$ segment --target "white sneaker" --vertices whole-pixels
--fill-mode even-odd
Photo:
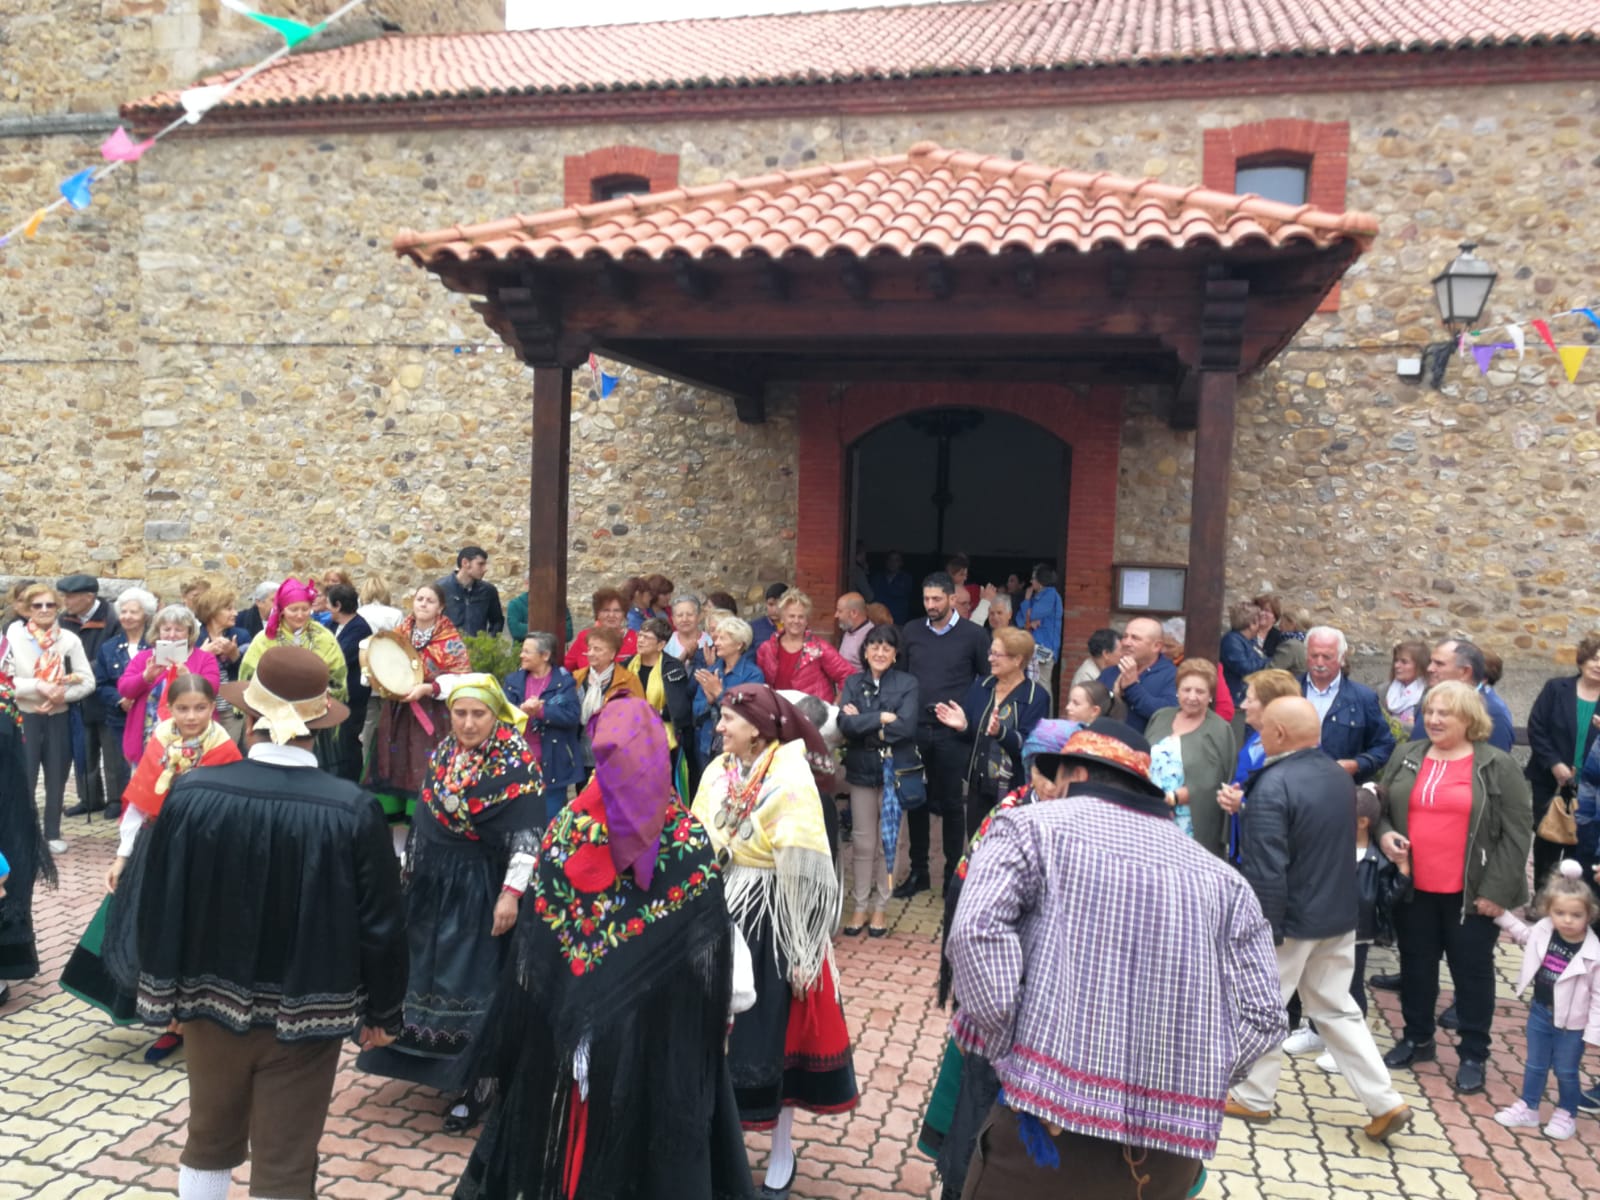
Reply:
[[[1303,1025],[1286,1039],[1282,1046],[1284,1052],[1291,1055],[1302,1055],[1321,1052],[1326,1048],[1323,1039],[1309,1025]]]
[[[48,842],[48,847],[52,854],[60,854],[64,853],[68,850],[69,846],[65,840],[57,839],[53,839]]]
[[[1331,1052],[1324,1051],[1315,1061],[1315,1065],[1322,1070],[1328,1073],[1339,1073],[1339,1068]]]
[[[1525,1104],[1522,1100],[1518,1099],[1515,1103],[1497,1112],[1493,1119],[1506,1128],[1538,1128],[1540,1124],[1539,1113]]]

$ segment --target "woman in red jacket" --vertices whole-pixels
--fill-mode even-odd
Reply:
[[[857,671],[834,646],[814,635],[808,627],[813,606],[809,596],[791,587],[779,600],[779,632],[756,649],[757,662],[769,686],[777,690],[798,690],[833,704],[843,680]]]

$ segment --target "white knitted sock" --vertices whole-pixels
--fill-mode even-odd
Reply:
[[[772,1148],[765,1180],[765,1185],[778,1190],[790,1183],[795,1159],[792,1143],[792,1127],[795,1110],[791,1107],[784,1107],[781,1112],[772,1134]]]
[[[231,1179],[231,1170],[200,1171],[180,1164],[178,1187],[178,1200],[227,1200]]]

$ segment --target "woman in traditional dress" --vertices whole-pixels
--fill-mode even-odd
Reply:
[[[329,666],[329,695],[342,703],[348,699],[348,678],[347,665],[335,634],[314,618],[314,606],[318,596],[317,585],[311,581],[301,582],[291,576],[279,586],[273,598],[272,607],[261,633],[257,634],[245,652],[237,673],[237,681],[247,682],[253,678],[261,655],[273,645],[293,645],[313,651]],[[338,731],[336,727],[316,731],[314,749],[320,769],[336,774],[339,763]]]
[[[449,732],[449,710],[439,691],[440,676],[470,673],[471,669],[466,646],[457,628],[443,612],[443,595],[434,584],[422,584],[413,595],[410,615],[402,620],[396,630],[409,641],[421,658],[424,676],[405,701],[383,701],[376,738],[370,751],[363,785],[376,795],[391,821],[410,820],[428,772],[431,755]],[[340,671],[345,670],[341,654]]]
[[[446,1131],[459,1132],[477,1124],[488,1099],[487,1089],[468,1090],[469,1050],[479,1034],[501,971],[521,898],[534,867],[545,816],[537,758],[522,735],[527,716],[509,702],[496,679],[486,674],[442,676],[451,729],[431,757],[409,843],[405,876],[410,967],[402,1031],[391,1046],[364,1052],[357,1061],[361,1069],[434,1087],[452,1096],[444,1121]]]
[[[842,896],[829,845],[819,781],[831,797],[836,765],[818,731],[771,687],[751,684],[723,691],[718,727],[725,751],[708,765],[693,809],[720,853],[732,860],[726,874],[728,908],[751,951],[756,979],[757,1004],[736,1019],[729,1044],[729,1063],[744,1127],[772,1130],[772,1146],[763,1195],[785,1197],[797,1172],[791,1136],[794,1107],[818,1113],[838,1113],[854,1109],[859,1099],[848,1034],[833,970],[831,935],[839,920]]]
[[[94,670],[77,635],[59,625],[60,597],[51,587],[34,583],[23,592],[20,600],[27,618],[10,626],[0,644],[0,669],[13,681],[16,706],[20,711],[24,730],[25,780],[30,798],[35,794],[42,770],[45,789],[44,828],[50,851],[59,855],[69,848],[61,836],[61,821],[67,775],[72,760],[70,706],[94,692]]]
[[[8,876],[0,893],[0,1005],[9,1000],[9,981],[29,979],[38,973],[38,958],[32,916],[32,894],[37,879],[42,877],[53,887],[56,882],[56,870],[42,833],[32,791],[28,788],[21,715],[15,701],[14,685],[9,675],[0,672],[0,850],[9,860]]]
[[[661,721],[644,701],[629,696],[604,707],[594,727],[595,777],[546,831],[515,936],[515,965],[502,976],[485,1039],[483,1071],[498,1082],[500,1095],[455,1196],[460,1200],[741,1200],[753,1190],[723,1047],[730,1012],[754,1002],[747,961],[737,983],[740,943],[730,924],[718,857],[704,826],[681,805],[670,784],[667,743]]]
[[[170,713],[153,729],[122,798],[118,852],[106,874],[106,894],[92,922],[62,972],[62,989],[108,1014],[117,1025],[139,1024],[131,989],[123,987],[107,966],[111,951],[105,940],[120,935],[109,927],[122,918],[115,896],[142,827],[157,817],[176,777],[198,766],[211,766],[240,761],[241,755],[229,732],[215,720],[216,689],[207,677],[196,673],[177,677],[166,690],[162,707]],[[175,1023],[145,1051],[146,1062],[158,1063],[182,1046],[183,1037]],[[131,984],[133,971],[119,972]],[[132,937],[122,936],[122,945],[131,945]]]

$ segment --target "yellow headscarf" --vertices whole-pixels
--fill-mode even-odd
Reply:
[[[447,706],[456,699],[463,697],[477,700],[489,708],[499,721],[510,724],[521,734],[526,728],[527,714],[509,702],[495,676],[485,673],[472,673],[451,676],[451,685],[445,697]]]

